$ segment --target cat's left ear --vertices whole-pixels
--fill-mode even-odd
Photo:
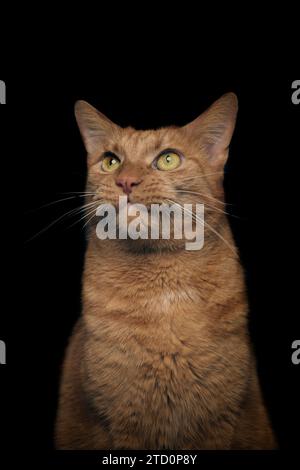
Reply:
[[[208,109],[192,122],[183,127],[190,137],[198,143],[203,151],[207,154],[210,164],[215,167],[223,167],[226,162],[228,155],[228,149],[234,131],[238,107],[238,101],[237,96],[233,93],[227,93],[211,105]]]
[[[114,123],[87,102],[81,100],[76,102],[75,107],[75,116],[88,154],[92,155],[96,153],[101,145],[102,141],[113,134],[117,133],[120,129],[120,127]]]

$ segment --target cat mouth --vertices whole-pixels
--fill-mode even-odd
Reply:
[[[127,199],[127,209],[137,207],[137,209],[139,205],[144,206],[150,213],[152,205],[157,205],[166,204],[167,202],[165,199],[161,198],[154,200],[149,201],[142,200],[144,199],[133,198],[128,196]],[[119,210],[120,206],[120,201],[115,199],[111,200],[108,199],[104,202],[113,205],[117,211]],[[100,201],[99,206],[101,203]]]

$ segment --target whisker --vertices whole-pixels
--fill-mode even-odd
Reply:
[[[93,202],[93,206],[92,210],[84,214],[80,219],[76,221],[68,227],[69,229],[71,228],[82,221],[83,220],[85,220],[91,214],[95,211],[96,213],[97,208],[101,203],[101,201],[99,200]],[[95,210],[95,206],[97,206],[96,208]]]
[[[208,209],[216,212],[221,213],[225,215],[239,219],[240,219],[240,217],[234,214],[232,214],[219,208],[209,204],[208,205],[205,201],[205,206],[209,208]]]
[[[204,205],[207,207],[211,210],[213,210],[220,213],[224,214],[228,216],[236,218],[240,220],[242,218],[234,214],[228,212],[211,204],[208,204],[206,201],[202,203],[206,204]],[[228,205],[225,203],[221,203],[225,206]]]
[[[27,240],[28,243],[49,229],[60,221],[69,216],[70,217],[79,213],[83,211],[91,205],[96,203],[96,201],[93,201],[95,202],[85,204],[81,206],[71,210],[63,214],[37,233]]]
[[[84,191],[80,192],[63,192],[59,194],[73,194],[77,195],[75,194],[90,195],[97,195],[97,193],[95,192],[91,192]]]
[[[58,203],[73,199],[76,199],[80,197],[85,197],[85,195],[74,195],[76,196],[71,196],[64,198],[52,201],[39,207],[32,209],[31,209],[25,213],[28,214],[34,212],[35,212],[44,208],[49,207]],[[67,192],[66,194],[68,194]]]
[[[97,208],[96,208],[95,212],[87,221],[83,226],[83,229],[89,224],[92,219],[96,216]]]
[[[227,212],[223,210],[222,209],[210,204],[209,204],[205,201],[206,202],[200,201],[198,202],[206,205],[205,206],[209,207],[211,209],[217,210],[215,211],[228,215],[232,215]],[[193,203],[193,201],[189,201],[186,203]]]
[[[201,219],[197,216],[191,211],[183,207],[182,206],[182,205],[175,202],[176,201],[168,200],[179,207],[184,211],[188,212],[193,218],[194,220],[198,220],[204,227],[206,225],[215,235],[219,237],[234,254],[237,255],[237,251],[222,235],[209,224],[204,220]]]
[[[198,195],[212,200],[222,205],[226,205],[226,203],[215,198],[211,196],[207,195],[204,193],[194,191],[186,190],[176,190],[176,192],[181,193],[185,193],[189,194]]]

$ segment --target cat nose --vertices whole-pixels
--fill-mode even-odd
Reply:
[[[124,193],[128,195],[129,194],[132,192],[132,187],[135,186],[139,185],[142,181],[141,179],[137,179],[136,177],[132,177],[128,176],[128,177],[117,178],[116,183],[117,186],[122,187]]]

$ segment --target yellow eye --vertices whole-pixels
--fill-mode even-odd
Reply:
[[[112,154],[113,155],[107,155],[103,158],[101,162],[101,166],[102,170],[108,172],[112,172],[116,170],[120,165],[121,163],[120,159],[116,156]]]
[[[173,152],[167,152],[158,157],[158,158],[156,162],[156,167],[160,170],[165,171],[172,170],[176,168],[180,165],[181,161],[179,155]]]

